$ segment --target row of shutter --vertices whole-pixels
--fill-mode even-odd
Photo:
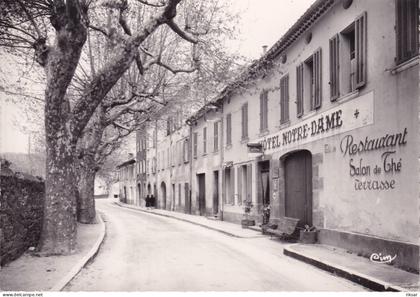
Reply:
[[[366,27],[367,16],[366,11],[355,20],[355,45],[356,71],[355,75],[356,83],[356,88],[360,88],[366,84],[366,59],[367,25]],[[330,60],[330,89],[331,101],[336,100],[340,95],[339,88],[339,33],[329,40]],[[314,109],[320,108],[322,103],[322,49],[320,48],[312,54],[312,75],[314,82],[313,96],[311,96],[310,106]],[[296,94],[297,114],[298,118],[304,114],[304,107],[303,103],[304,97],[304,61],[296,67],[296,84],[297,90]],[[281,123],[287,122],[289,118],[289,76],[286,75],[280,79],[280,94],[281,116]],[[267,92],[263,91],[260,98],[260,109],[264,115],[264,109]],[[264,126],[266,120],[263,115],[260,125],[260,131],[267,127]]]

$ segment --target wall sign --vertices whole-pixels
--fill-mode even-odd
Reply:
[[[306,119],[292,126],[277,132],[258,139],[252,142],[258,142],[262,144],[264,148],[264,153],[268,154],[283,150],[289,149],[293,147],[335,135],[353,130],[373,123],[373,91],[355,99],[349,101],[329,110]]]
[[[349,158],[348,164],[349,174],[354,180],[354,190],[359,191],[384,191],[396,189],[396,183],[395,176],[401,173],[403,167],[402,160],[398,151],[399,147],[406,145],[408,132],[407,127],[403,131],[395,133],[387,133],[378,137],[371,137],[367,136],[360,139],[355,139],[353,135],[349,134],[343,137],[340,144],[340,150],[343,156]],[[378,155],[378,161],[373,164],[364,159],[364,155],[369,154]]]

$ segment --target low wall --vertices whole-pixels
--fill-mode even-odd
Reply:
[[[17,173],[16,174],[9,172],[5,175],[3,169],[0,178],[0,187],[1,191],[0,200],[0,264],[2,266],[17,258],[25,252],[31,246],[37,246],[40,237],[42,225],[45,187],[44,189],[44,182],[34,177]]]

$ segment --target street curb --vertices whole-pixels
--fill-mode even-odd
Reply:
[[[294,250],[292,250],[293,246],[288,246],[283,249],[284,256],[286,255],[314,266],[318,268],[334,274],[338,276],[349,280],[365,287],[374,291],[378,291],[383,292],[383,291],[392,292],[409,292],[409,290],[391,284],[353,270],[317,258],[312,256],[308,256]]]
[[[253,238],[251,237],[246,237],[237,235],[217,228],[211,227],[207,225],[185,219],[180,218],[165,214],[157,213],[150,211],[144,210],[139,208],[135,208],[127,205],[127,206],[122,204],[118,202],[114,202],[117,206],[125,208],[142,212],[155,215],[166,217],[190,223],[196,225],[215,231],[219,232],[232,237],[239,238]]]
[[[97,216],[99,223],[101,227],[100,233],[95,243],[88,253],[75,265],[73,267],[57,284],[52,287],[49,291],[54,291],[58,292],[62,290],[82,269],[91,260],[96,256],[103,241],[105,237],[106,231],[106,227],[101,215],[98,212]]]

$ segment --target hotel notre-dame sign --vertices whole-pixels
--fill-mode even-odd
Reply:
[[[269,154],[274,152],[293,148],[297,146],[356,129],[373,123],[373,91],[357,98],[344,103],[334,108],[305,119],[294,125],[288,127],[277,132],[258,139],[252,142],[261,143],[264,148],[264,153]]]

